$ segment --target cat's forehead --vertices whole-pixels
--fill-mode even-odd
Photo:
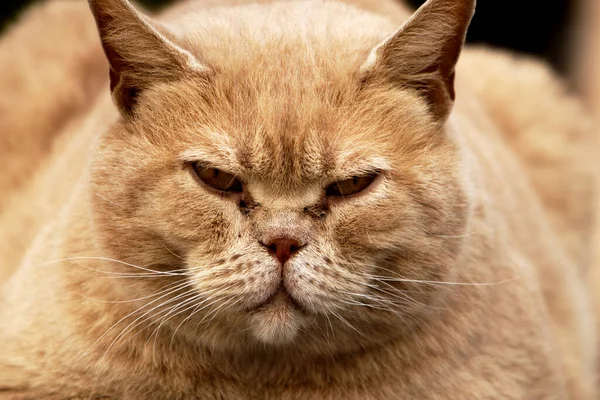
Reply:
[[[176,34],[176,42],[214,70],[214,74],[207,90],[196,93],[186,91],[187,98],[182,104],[202,105],[204,117],[196,123],[194,114],[189,113],[193,127],[201,132],[197,141],[191,140],[184,157],[192,155],[235,173],[254,175],[282,183],[303,182],[330,177],[347,176],[376,168],[385,169],[390,164],[389,153],[392,146],[385,137],[386,129],[374,116],[379,111],[377,101],[359,96],[360,70],[372,47],[396,27],[385,20],[335,2],[320,2],[317,8],[313,2],[300,1],[259,7],[245,6],[233,12],[225,7],[207,11],[182,8],[166,18],[170,29]]]
[[[192,141],[183,153],[182,158],[189,160],[199,160],[245,177],[288,185],[300,185],[330,178],[348,177],[374,170],[384,170],[389,168],[389,163],[381,144],[375,143],[368,136],[367,127],[361,135],[361,127],[357,124],[349,126],[343,112],[328,108],[329,118],[314,118],[320,113],[314,110],[303,114],[301,110],[293,107],[276,107],[271,103],[271,110],[265,115],[256,114],[250,119],[246,119],[244,124],[235,124],[235,113],[229,114],[230,122],[218,126],[206,124],[197,128],[202,132],[198,140]],[[240,113],[244,114],[240,107]]]
[[[327,72],[348,69],[358,69],[365,61],[370,50],[397,27],[384,18],[370,14],[338,2],[309,0],[293,2],[277,2],[266,4],[204,9],[185,3],[162,18],[173,35],[173,40],[192,54],[204,65],[219,71],[257,73],[255,79],[262,79],[261,73],[272,79],[282,78],[292,79],[300,75],[313,75],[327,80]]]
[[[207,162],[217,168],[246,177],[254,177],[281,185],[302,185],[311,182],[349,177],[378,170],[390,169],[400,155],[399,148],[404,148],[418,136],[412,133],[423,129],[426,120],[411,111],[417,103],[413,94],[392,89],[388,93],[378,89],[375,93],[360,89],[360,83],[356,76],[346,72],[324,81],[313,77],[300,77],[292,81],[281,79],[250,79],[246,76],[222,72],[216,74],[208,87],[199,88],[183,83],[168,90],[172,95],[166,97],[164,105],[175,118],[182,127],[173,130],[184,145],[182,158]]]

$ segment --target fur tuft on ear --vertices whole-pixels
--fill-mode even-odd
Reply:
[[[443,122],[451,110],[454,98],[454,72],[466,35],[467,30],[475,9],[476,0],[427,0],[401,28],[373,49],[361,70],[365,82],[379,84],[392,84],[417,91],[427,103],[437,121]]]
[[[209,72],[208,68],[199,63],[192,54],[174,44],[158,30],[158,25],[138,12],[127,0],[89,0],[89,4],[97,25],[101,41],[110,66],[110,87],[114,101],[123,116],[128,117],[133,115],[137,97],[141,91],[156,82],[173,81],[193,73],[205,75]]]

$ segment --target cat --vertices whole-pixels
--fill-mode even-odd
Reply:
[[[76,111],[60,106],[67,124],[48,132],[25,126],[10,133],[50,135],[54,149],[4,194],[0,242],[18,244],[1,256],[3,268],[13,271],[0,293],[0,398],[15,399],[500,399],[596,399],[597,335],[587,279],[591,268],[593,126],[589,117],[547,68],[536,61],[479,48],[461,50],[475,6],[475,0],[429,0],[414,13],[394,2],[339,2],[308,0],[281,2],[183,2],[150,20],[125,0],[89,0],[108,65],[96,60],[101,45],[92,41],[83,59],[74,84],[44,86],[66,97],[78,85],[91,88]],[[87,33],[89,19],[80,2],[72,5]],[[109,71],[104,90],[95,89],[100,67]],[[32,113],[15,91],[20,118]],[[43,22],[31,13],[16,30]],[[65,34],[64,40],[86,43],[88,36]],[[46,29],[70,32],[68,27],[46,21]],[[27,143],[7,160],[27,157]]]
[[[577,18],[578,30],[573,45],[574,51],[570,56],[573,61],[571,68],[572,80],[577,84],[578,88],[582,93],[588,108],[596,118],[596,123],[600,123],[600,80],[597,72],[600,68],[600,28],[598,24],[600,17],[600,4],[592,0],[584,0],[578,3]],[[600,285],[600,212],[596,212],[596,228],[594,234],[595,266],[592,271],[592,280]],[[596,161],[596,188],[600,188],[600,166]],[[596,309],[600,311],[600,294],[597,290],[594,294]],[[597,155],[600,150],[600,144],[596,136],[596,142],[591,146]],[[596,200],[597,210],[600,209],[598,200]]]

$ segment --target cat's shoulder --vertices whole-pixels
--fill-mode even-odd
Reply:
[[[504,141],[518,158],[543,205],[552,224],[573,260],[584,269],[589,261],[589,232],[591,228],[589,216],[592,212],[592,155],[590,149],[594,148],[595,138],[592,120],[582,104],[564,80],[545,62],[531,57],[502,50],[476,46],[465,49],[457,66],[457,98],[473,96],[502,134]]]

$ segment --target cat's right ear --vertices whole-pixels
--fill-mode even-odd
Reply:
[[[435,119],[442,123],[450,112],[454,99],[454,83],[455,67],[465,40],[466,32],[474,12],[476,0],[427,0],[401,28],[373,49],[361,70],[365,82],[389,84],[416,92],[426,103]]]
[[[158,26],[148,18],[142,15],[126,0],[89,0],[89,4],[97,25],[102,45],[110,66],[110,86],[114,102],[124,117],[131,117],[134,113],[137,99],[140,93],[154,83],[178,80],[191,75],[207,76],[209,69],[201,64],[191,53],[181,48],[168,39],[163,33],[159,32]]]

